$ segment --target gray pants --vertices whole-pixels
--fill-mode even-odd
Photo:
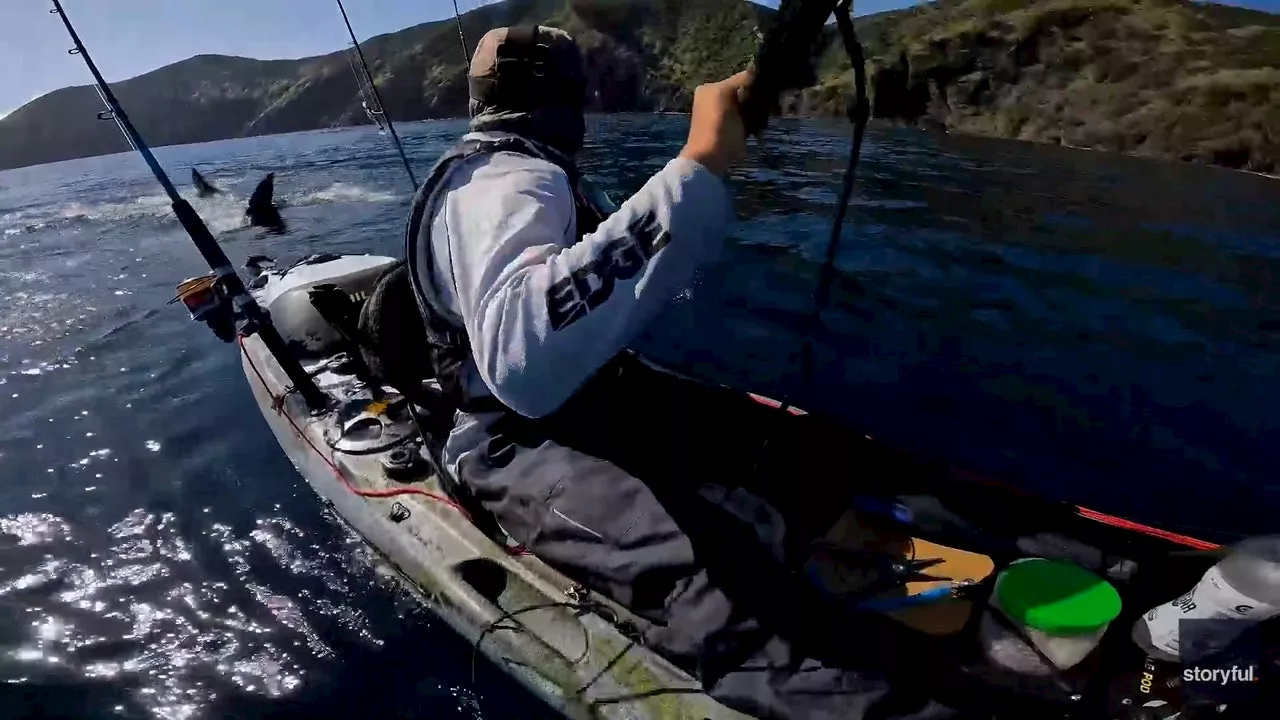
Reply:
[[[927,675],[908,637],[890,621],[867,618],[854,625],[794,573],[807,555],[809,540],[822,534],[844,509],[858,477],[847,456],[849,440],[816,421],[763,406],[739,393],[691,384],[628,362],[605,371],[553,417],[531,421],[512,414],[494,426],[486,450],[469,455],[460,468],[461,481],[510,534],[548,564],[622,604],[650,623],[644,630],[644,642],[698,677],[710,695],[728,706],[762,718],[888,718],[921,720],[959,716],[927,698],[919,680]],[[698,491],[708,484],[746,489],[776,509],[786,525],[783,540],[772,549],[743,514],[727,512]],[[897,683],[892,678],[909,670],[913,681]]]

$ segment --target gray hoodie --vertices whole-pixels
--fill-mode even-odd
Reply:
[[[593,232],[576,243],[575,200],[565,171],[547,161],[513,153],[500,153],[467,159],[446,177],[443,196],[432,219],[433,283],[439,294],[438,303],[464,325],[473,354],[463,374],[472,397],[491,395],[513,410],[528,417],[541,417],[555,411],[602,365],[626,348],[667,303],[692,285],[696,268],[717,256],[733,213],[729,195],[721,179],[693,160],[674,158]],[[463,456],[486,440],[485,429],[496,415],[460,413],[445,450],[445,462],[454,469]],[[499,138],[497,133],[472,133],[466,139]]]

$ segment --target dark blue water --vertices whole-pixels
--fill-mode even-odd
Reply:
[[[1049,495],[1161,524],[1244,533],[1278,529],[1280,444],[1280,183],[1218,170],[1017,144],[879,130],[870,135],[831,304],[815,343],[820,370],[803,379],[793,358],[819,269],[847,145],[846,127],[791,122],[770,135],[767,149],[731,180],[740,218],[723,260],[644,337],[641,348],[686,370],[838,414],[873,434]],[[234,352],[167,302],[177,281],[205,271],[138,157],[121,155],[0,173],[0,614],[0,716],[187,718],[243,716],[539,718],[539,706],[483,662],[473,684],[468,646],[428,617],[321,505],[282,455],[252,403]],[[234,196],[194,201],[237,263],[255,252],[290,258],[317,251],[398,253],[409,189],[384,138],[364,128],[160,149],[159,158],[183,185],[193,163]],[[623,198],[679,150],[685,119],[622,117],[597,121],[585,164],[612,193]],[[240,202],[266,171],[274,171],[291,233],[267,238],[242,225]],[[463,126],[445,123],[406,126],[412,156],[422,169]]]

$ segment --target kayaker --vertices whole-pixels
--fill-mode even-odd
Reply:
[[[747,150],[737,99],[752,77],[746,72],[696,89],[687,142],[679,153],[617,210],[592,201],[574,161],[584,142],[586,81],[580,49],[561,29],[525,27],[490,30],[477,45],[469,73],[471,132],[441,159],[416,195],[407,228],[408,273],[431,340],[422,376],[437,378],[457,413],[442,456],[460,486],[516,540],[558,570],[618,601],[652,624],[643,629],[645,643],[700,677],[707,692],[730,707],[768,718],[942,718],[952,711],[923,698],[919,684],[894,693],[885,667],[857,670],[831,660],[861,642],[870,656],[889,655],[892,643],[822,625],[823,612],[805,612],[791,571],[805,560],[809,540],[823,533],[848,504],[847,473],[833,472],[847,446],[811,423],[728,390],[693,383],[654,369],[625,350],[677,295],[695,285],[695,271],[718,256],[734,211],[723,177]]]

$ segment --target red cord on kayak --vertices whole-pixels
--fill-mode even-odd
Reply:
[[[1137,532],[1200,550],[1216,550],[1222,548],[1220,544],[1198,539],[1190,536],[1165,530],[1086,508],[1081,506],[1077,506],[1077,512],[1081,517],[1122,529]]]
[[[359,496],[369,498],[387,498],[408,495],[422,496],[452,507],[470,521],[472,517],[462,506],[446,496],[419,488],[407,487],[376,490],[361,489],[352,484],[346,475],[326,454],[322,452],[297,424],[289,414],[283,411],[284,396],[277,397],[271,390],[253,359],[244,346],[244,336],[238,336],[237,341],[243,355],[264,389],[271,398],[273,408],[286,419],[294,431],[331,470],[349,491]]]

